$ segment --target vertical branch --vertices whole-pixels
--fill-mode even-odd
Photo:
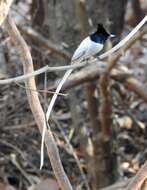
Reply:
[[[49,158],[51,162],[52,167],[58,182],[62,190],[72,190],[72,187],[64,171],[60,158],[57,146],[56,145],[55,141],[51,132],[50,129],[45,133],[45,142],[47,149]],[[34,70],[33,66],[32,59],[29,49],[26,43],[20,34],[15,24],[12,19],[8,17],[5,22],[5,27],[7,31],[13,40],[15,44],[15,45],[20,51],[20,55],[22,60],[24,72],[24,74],[32,73]],[[43,110],[39,100],[38,95],[36,90],[36,86],[35,82],[34,77],[32,77],[25,81],[26,91],[31,110],[41,133],[42,133],[44,124],[45,122],[45,118]]]
[[[116,53],[112,56],[111,57],[108,62],[108,66],[106,69],[105,73],[103,73],[100,77],[100,98],[101,102],[100,107],[100,117],[101,129],[101,133],[99,136],[99,140],[101,143],[102,148],[103,146],[103,150],[102,152],[104,153],[103,157],[103,161],[105,158],[105,166],[113,166],[113,164],[115,160],[113,152],[110,150],[113,150],[111,139],[112,134],[111,130],[112,124],[111,118],[112,110],[110,88],[110,82],[109,77],[112,70],[116,65],[119,58],[120,58],[122,49],[119,49],[117,53]],[[123,49],[124,51],[128,49],[136,40],[142,36],[145,31],[141,31],[137,33],[130,39],[129,38],[129,42],[123,46]],[[115,176],[115,172],[113,172],[113,168],[109,168],[110,170],[110,172],[107,171],[107,174],[112,174],[107,178],[110,179],[111,179],[114,174],[114,178]],[[115,166],[114,164],[114,168],[115,170]],[[142,19],[141,23],[143,21]],[[110,159],[113,158],[112,160]],[[111,160],[112,162],[109,161]]]
[[[95,96],[96,84],[93,83],[95,82],[90,82],[92,83],[88,82],[90,83],[86,84],[86,99],[88,103],[88,111],[90,115],[90,119],[92,127],[93,133],[93,135],[96,135],[98,132],[99,131],[98,126],[99,122],[98,124],[98,101],[96,97]]]
[[[116,168],[117,163],[116,159],[116,155],[114,151],[112,140],[112,105],[111,101],[110,84],[110,79],[109,74],[110,76],[111,64],[109,68],[105,73],[103,73],[100,77],[99,83],[100,97],[99,117],[100,125],[101,129],[97,138],[97,141],[94,141],[95,146],[99,148],[96,150],[97,160],[99,160],[97,170],[97,177],[99,180],[97,183],[97,188],[100,187],[106,186],[112,183],[116,180],[117,173]],[[105,24],[109,25],[110,31],[112,33],[116,34],[117,38],[116,38],[114,43],[116,43],[119,39],[123,28],[124,20],[124,15],[127,2],[128,1],[120,0],[121,1],[113,0],[109,1],[105,0],[100,0],[97,2],[101,4],[105,4],[105,10],[101,9],[99,12],[100,17],[101,17],[105,20]],[[103,12],[105,11],[107,15],[108,16],[104,16]],[[107,175],[107,178],[104,177]],[[101,159],[102,163],[100,161]],[[108,63],[109,65],[109,60]]]
[[[111,121],[112,110],[112,106],[110,94],[110,87],[109,83],[110,79],[109,75],[106,73],[107,74],[102,74],[100,77],[99,85],[100,89],[100,102],[99,115],[101,127],[101,132],[103,140],[103,141],[107,140],[106,141],[110,138],[111,134],[111,127],[112,119]]]
[[[5,19],[9,11],[11,5],[13,1],[14,0],[0,0],[0,26],[1,26]]]
[[[113,150],[112,135],[112,121],[111,117],[112,113],[112,107],[110,91],[110,82],[109,73],[107,72],[100,75],[99,84],[99,97],[100,101],[99,110],[99,114],[100,130],[98,134],[96,139],[93,139],[94,145],[98,149],[95,149],[95,158],[97,161],[97,168],[96,166],[97,174],[97,180],[96,182],[97,188],[103,187],[112,184],[116,179],[116,156]]]

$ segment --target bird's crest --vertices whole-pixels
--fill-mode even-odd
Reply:
[[[102,24],[98,23],[97,28],[96,34],[97,32],[97,34],[101,34],[107,37],[110,36],[110,35],[103,26]]]

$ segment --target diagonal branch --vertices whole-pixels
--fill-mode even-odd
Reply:
[[[59,184],[62,190],[72,190],[72,187],[65,173],[60,159],[59,152],[52,134],[49,127],[49,130],[46,131],[45,136],[45,142],[47,149],[49,158],[56,177]],[[20,56],[23,64],[24,74],[32,73],[34,70],[33,66],[32,59],[29,49],[26,43],[19,32],[15,24],[12,19],[8,17],[5,22],[4,25],[6,30],[14,41],[15,45],[20,51]],[[25,81],[26,88],[26,92],[28,97],[29,104],[34,117],[40,131],[41,133],[45,122],[45,118],[43,110],[38,97],[38,92],[34,91],[28,89],[32,89],[36,90],[36,86],[35,82],[34,77],[32,77]]]
[[[138,172],[136,175],[130,182],[126,189],[127,190],[142,190],[140,189],[144,190],[147,188],[142,188],[142,187],[144,183],[146,179],[147,181],[147,162],[145,162],[145,163],[142,167]]]
[[[50,67],[47,65],[43,67],[41,67],[41,68],[34,71],[34,70],[30,73],[22,75],[19,76],[6,79],[0,80],[0,85],[5,84],[9,84],[15,82],[19,82],[27,80],[27,79],[32,77],[35,76],[39,75],[46,72],[61,71],[73,69],[79,68],[84,66],[90,64],[90,62],[84,63],[86,62],[81,62],[77,65],[72,65],[60,66]]]

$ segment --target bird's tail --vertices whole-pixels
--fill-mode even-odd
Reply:
[[[60,91],[62,87],[71,73],[72,73],[73,69],[68,69],[70,70],[67,70],[62,79],[59,83],[59,85],[58,85],[54,94],[49,105],[48,109],[46,113],[46,117],[47,123],[50,117],[51,112],[57,98],[58,94]],[[44,125],[42,135],[41,151],[41,156],[40,165],[40,169],[42,168],[44,160],[44,142],[46,129],[46,125]]]
[[[59,85],[58,85],[54,94],[52,98],[49,106],[46,114],[47,120],[48,121],[53,107],[57,98],[58,95],[62,87],[71,73],[72,71],[72,69],[68,69],[70,70],[67,70],[62,79],[59,83]]]

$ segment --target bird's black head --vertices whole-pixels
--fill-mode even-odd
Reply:
[[[98,24],[97,27],[96,33],[95,31],[94,33],[90,35],[91,40],[97,43],[99,43],[104,44],[110,35],[105,29],[102,24]]]
[[[100,34],[106,37],[107,39],[110,35],[103,26],[102,24],[98,24],[97,27],[97,31],[96,32],[99,36]]]

